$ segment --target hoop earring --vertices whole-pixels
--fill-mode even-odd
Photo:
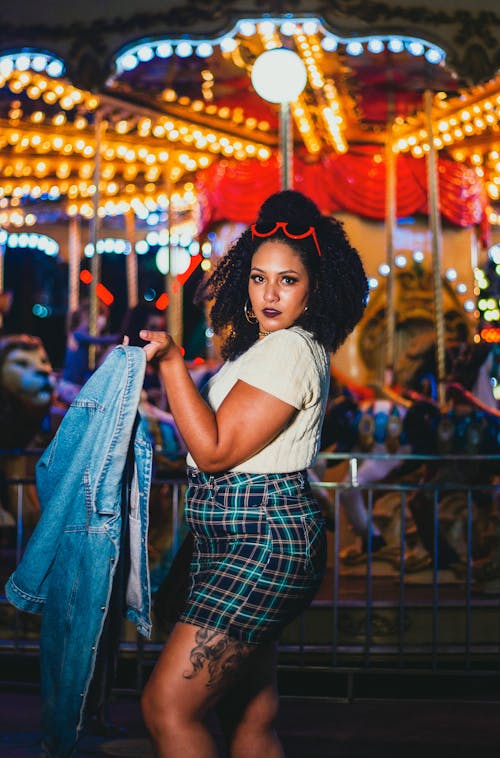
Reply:
[[[256,318],[254,313],[249,303],[249,300],[247,299],[244,306],[244,314],[246,319],[248,323],[253,324],[254,324],[258,323],[258,319]]]

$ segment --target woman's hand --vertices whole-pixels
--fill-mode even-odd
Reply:
[[[151,363],[158,364],[171,358],[178,352],[178,348],[170,335],[164,332],[151,331],[142,329],[139,333],[140,338],[149,343],[142,347],[146,355],[146,360]]]

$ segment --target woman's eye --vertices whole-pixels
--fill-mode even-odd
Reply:
[[[252,274],[250,278],[254,281],[257,282],[261,282],[263,281],[263,277],[260,275],[256,274]]]
[[[291,277],[284,277],[284,279],[283,280],[285,284],[292,284],[296,283],[297,280],[295,278]]]

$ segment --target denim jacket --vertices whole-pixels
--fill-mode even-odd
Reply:
[[[145,371],[145,354],[139,347],[117,346],[88,380],[68,410],[56,434],[37,464],[36,480],[41,510],[41,517],[28,543],[20,563],[6,585],[7,598],[21,610],[42,613],[40,648],[43,740],[48,755],[59,758],[71,755],[83,724],[86,700],[96,663],[97,650],[112,597],[121,602],[126,615],[144,636],[150,636],[150,590],[147,554],[148,501],[151,478],[152,451],[149,439],[137,412]],[[118,574],[123,576],[124,591],[111,593]]]

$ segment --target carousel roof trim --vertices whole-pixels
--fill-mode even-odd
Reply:
[[[0,12],[0,46],[40,46],[53,50],[70,64],[73,81],[89,89],[100,88],[109,74],[108,65],[118,50],[138,39],[163,33],[195,38],[223,36],[242,20],[255,18],[292,20],[296,17],[309,20],[319,18],[326,29],[340,37],[355,38],[370,32],[378,35],[403,34],[431,40],[447,52],[448,64],[470,84],[488,80],[498,72],[500,57],[500,20],[496,0],[476,0],[473,10],[468,0],[407,0],[403,3],[390,0],[366,0],[362,3],[353,3],[349,0],[338,0],[334,3],[321,0],[294,0],[293,11],[281,0],[268,0],[264,14],[260,0],[165,0],[128,0],[126,7],[118,0],[109,0],[105,5],[76,0],[69,4],[64,0],[52,0],[50,8],[32,0],[26,0],[21,4],[10,6],[8,11]]]
[[[337,50],[339,44],[344,45],[346,54],[350,56],[357,56],[363,53],[365,44],[370,53],[382,53],[386,48],[388,52],[396,54],[405,49],[415,56],[423,55],[430,64],[446,63],[446,52],[442,47],[430,41],[428,37],[417,36],[404,33],[368,33],[343,36],[329,30],[319,17],[293,17],[288,13],[285,17],[267,17],[257,16],[241,19],[228,31],[213,37],[189,38],[185,35],[159,35],[142,38],[127,44],[114,55],[113,60],[116,75],[131,70],[142,62],[146,62],[156,57],[163,59],[176,55],[183,58],[195,55],[202,58],[209,57],[212,53],[212,46],[218,45],[223,52],[231,53],[236,43],[235,38],[238,34],[244,37],[252,36],[258,32],[264,36],[271,36],[278,26],[280,33],[286,37],[291,37],[301,32],[306,35],[315,35],[320,29],[323,34],[321,44],[324,50],[331,52]]]
[[[44,73],[53,78],[58,78],[62,76],[66,73],[66,65],[62,59],[50,52],[39,48],[25,48],[14,48],[11,50],[4,50],[0,55],[0,75],[8,75],[14,70],[23,71],[30,70],[40,73]]]
[[[363,52],[375,75],[383,74],[383,86],[389,87],[402,60],[418,74],[420,87],[427,79],[442,84],[446,53],[425,38],[413,35],[375,34],[376,24],[370,25],[370,34],[353,31],[346,37],[330,31],[321,16],[284,14],[246,15],[233,22],[228,31],[211,38],[185,32],[181,35],[155,35],[122,45],[113,62],[115,72],[98,92],[71,84],[72,70],[64,71],[64,60],[47,52],[46,47],[12,48],[0,57],[0,84],[11,101],[8,118],[0,116],[0,219],[6,219],[6,200],[10,198],[9,213],[20,214],[20,206],[44,198],[50,202],[65,198],[67,216],[93,217],[95,195],[100,195],[100,212],[113,215],[152,206],[164,207],[169,183],[177,190],[183,182],[188,187],[172,195],[190,202],[195,171],[211,167],[215,160],[256,158],[266,163],[278,149],[277,114],[271,109],[256,119],[244,99],[236,108],[234,98],[249,88],[251,65],[260,52],[279,46],[293,46],[304,59],[308,72],[308,91],[291,104],[298,146],[303,142],[302,154],[311,165],[320,160],[323,152],[341,155],[354,145],[360,150],[365,146],[380,148],[387,140],[387,122],[358,126],[358,104],[345,77],[355,78],[359,69],[348,60],[361,60]],[[500,108],[500,94],[493,106],[484,94],[500,90],[498,80],[448,99],[446,92],[435,95],[436,148],[454,147],[454,137],[440,129],[446,114],[453,118],[453,109],[484,106],[483,123],[474,118],[473,134],[476,146],[496,124]],[[212,67],[224,88],[230,77],[241,80],[232,103],[206,97],[201,80],[183,91],[182,86],[195,61],[179,65],[210,40],[211,59],[196,68],[196,78]],[[394,125],[395,149],[421,157],[426,153],[425,138],[419,113],[409,117],[399,117]],[[101,175],[97,185],[93,169],[97,140],[93,122],[97,111],[103,130],[101,145]],[[495,161],[495,174],[487,186],[491,199],[497,201],[500,183],[500,164],[494,150],[487,160]],[[154,70],[155,58],[160,59],[175,58],[170,67]],[[408,62],[425,56],[426,51],[435,53],[435,60]],[[473,144],[469,130],[460,146]],[[446,75],[456,95],[459,87]],[[158,89],[158,82],[165,80],[165,89]],[[149,88],[141,89],[143,78]]]

